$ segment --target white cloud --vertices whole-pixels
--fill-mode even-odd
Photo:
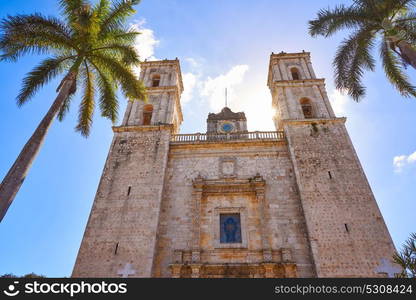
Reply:
[[[416,151],[414,152],[410,155],[408,157],[408,162],[411,163],[415,163],[416,161]]]
[[[395,167],[395,171],[397,172],[401,172],[402,168],[404,167],[406,163],[407,157],[406,155],[402,155],[400,156],[395,156],[393,159],[393,164]]]
[[[230,69],[227,73],[220,75],[214,78],[209,77],[203,84],[201,96],[207,97],[210,107],[216,111],[224,107],[225,103],[225,88],[227,88],[228,96],[228,102],[232,103],[237,101],[235,91],[235,87],[241,84],[243,80],[245,75],[249,68],[248,65],[236,65]]]
[[[182,104],[198,99],[191,104],[204,103],[208,105],[209,112],[218,113],[225,105],[225,88],[227,88],[228,100],[228,106],[235,112],[245,112],[247,118],[248,130],[275,130],[272,119],[274,113],[272,109],[270,93],[265,83],[265,79],[254,72],[249,72],[250,68],[245,64],[235,65],[225,72],[217,76],[209,77],[204,76],[204,63],[199,60],[191,58],[185,58],[192,72],[183,74],[184,90],[181,100]]]
[[[248,126],[248,130],[275,130],[272,119],[274,113],[271,106],[271,96],[263,77],[257,77],[254,72],[249,72],[250,68],[245,64],[235,65],[226,72],[215,77],[209,77],[196,84],[200,97],[207,102],[212,112],[218,113],[225,105],[225,88],[227,88],[227,104],[234,112],[238,112],[242,111],[246,114]]]
[[[245,112],[247,118],[248,130],[251,131],[274,131],[275,129],[273,122],[273,117],[275,112],[272,108],[270,91],[265,84],[264,80],[254,81],[256,80],[247,80],[243,85],[239,91],[239,101],[233,106],[236,110]]]
[[[405,166],[410,165],[416,163],[416,151],[409,155],[405,155],[395,156],[393,159],[393,164],[395,168],[395,172],[398,173],[400,173],[403,169]]]
[[[181,97],[181,101],[182,105],[186,104],[187,103],[193,98],[194,92],[195,87],[197,82],[197,75],[196,75],[192,73],[184,73],[182,76],[184,88],[184,90]]]
[[[336,116],[341,117],[339,116],[344,116],[346,115],[349,108],[349,105],[352,100],[346,95],[335,89],[329,94],[329,96],[330,102]]]
[[[137,31],[142,33],[136,37],[135,43],[135,47],[142,61],[147,59],[150,60],[156,60],[154,53],[154,49],[159,45],[160,41],[156,39],[153,30],[145,27],[146,22],[145,19],[141,19],[130,25],[130,28]]]
[[[185,60],[188,64],[189,62],[190,67],[194,69],[197,69],[201,67],[201,62],[198,60],[194,58],[190,57],[186,58],[185,59]]]

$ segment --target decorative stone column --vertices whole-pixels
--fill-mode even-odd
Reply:
[[[201,260],[201,253],[199,249],[195,250],[192,250],[191,253],[191,261],[194,263],[199,263]]]
[[[269,228],[268,223],[268,215],[266,214],[265,203],[266,202],[265,197],[265,187],[266,183],[262,176],[257,172],[256,176],[251,179],[251,185],[255,192],[257,202],[259,206],[260,217],[259,215],[263,250],[264,261],[269,263],[272,259],[272,253],[269,238],[267,234],[270,232],[268,228]]]
[[[270,249],[263,249],[263,261],[266,262],[272,262],[273,259],[272,254],[272,250]]]
[[[193,210],[192,231],[192,239],[191,243],[192,257],[192,262],[200,262],[200,223],[201,207],[200,209],[202,197],[204,184],[204,178],[199,174],[198,177],[194,179],[193,184],[194,190],[193,188],[192,199],[193,204],[192,206]]]
[[[287,262],[292,262],[292,253],[291,249],[286,248],[282,248],[281,251],[282,257],[282,261],[286,263]]]

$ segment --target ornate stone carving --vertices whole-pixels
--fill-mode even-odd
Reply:
[[[297,269],[295,264],[291,263],[285,263],[285,264],[273,262],[265,262],[263,263],[238,263],[216,264],[174,264],[170,265],[171,274],[172,278],[292,278],[297,277]]]
[[[235,157],[221,157],[219,160],[219,172],[223,178],[232,178],[237,176],[237,161]]]

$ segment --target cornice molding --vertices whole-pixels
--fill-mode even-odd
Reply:
[[[164,129],[168,129],[172,131],[173,131],[173,125],[171,124],[162,124],[160,125],[138,126],[113,126],[112,128],[114,133],[125,132],[134,132],[153,131],[159,131]]]
[[[336,123],[340,123],[345,124],[346,120],[346,117],[343,117],[339,118],[322,118],[316,119],[318,118],[310,119],[291,119],[281,120],[282,125],[299,125],[318,124]]]
[[[170,142],[171,148],[177,149],[198,148],[207,148],[212,149],[213,147],[218,148],[226,147],[230,147],[257,146],[274,145],[281,144],[286,144],[286,140],[241,140],[235,141],[211,141],[200,143],[202,142],[191,142],[187,143],[181,142]]]
[[[272,87],[287,87],[306,86],[321,85],[325,85],[325,79],[323,78],[318,78],[316,79],[311,79],[291,80],[285,80],[275,81],[272,83]]]

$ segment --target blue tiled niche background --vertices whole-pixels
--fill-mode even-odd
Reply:
[[[235,213],[231,214],[220,214],[220,243],[242,243],[241,232],[241,225],[240,214],[238,213]]]

